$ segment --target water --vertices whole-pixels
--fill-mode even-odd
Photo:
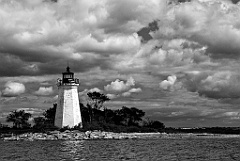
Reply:
[[[228,161],[235,160],[240,161],[240,139],[236,138],[218,139],[214,138],[208,139],[201,139],[165,139],[119,140],[93,140],[71,141],[5,141],[0,141],[0,161],[73,161],[77,160],[88,161],[98,161],[121,160],[152,161],[209,161],[213,160],[218,161]]]

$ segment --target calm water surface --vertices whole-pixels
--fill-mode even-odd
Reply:
[[[89,161],[102,161],[117,160],[158,161],[209,161],[213,160],[218,161],[228,161],[235,160],[240,161],[240,138],[227,139],[157,139],[135,140],[94,140],[72,141],[4,141],[0,141],[0,161],[72,161],[78,160]]]

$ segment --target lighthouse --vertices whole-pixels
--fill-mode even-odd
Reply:
[[[74,78],[74,73],[70,71],[70,67],[68,66],[67,65],[66,71],[62,73],[62,79],[58,79],[57,81],[58,91],[58,99],[54,125],[57,127],[62,128],[67,126],[71,128],[75,126],[78,126],[82,127],[82,120],[80,108],[79,101],[78,93],[79,79]]]

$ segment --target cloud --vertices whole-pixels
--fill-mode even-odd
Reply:
[[[240,12],[238,0],[151,0],[147,1],[143,0],[83,0],[79,1],[73,0],[37,0],[33,1],[27,0],[15,1],[2,0],[0,4],[0,36],[0,64],[2,65],[0,69],[2,96],[12,95],[17,96],[20,92],[13,92],[14,87],[8,89],[3,85],[8,81],[25,83],[26,87],[26,94],[35,93],[34,99],[20,100],[5,101],[12,98],[2,98],[2,104],[6,107],[29,107],[29,102],[38,101],[37,106],[41,108],[46,99],[46,95],[50,94],[55,95],[50,87],[63,72],[68,61],[76,77],[81,78],[81,89],[86,89],[79,93],[80,100],[86,100],[88,91],[101,91],[116,101],[121,100],[117,106],[121,107],[126,101],[132,106],[147,108],[178,107],[185,108],[189,106],[187,110],[177,109],[166,113],[165,121],[169,116],[176,117],[184,123],[186,118],[195,119],[195,123],[201,119],[215,115],[210,109],[225,108],[220,114],[238,109],[239,96],[239,81],[240,31]],[[206,106],[210,108],[206,109],[206,116],[190,117],[198,107],[199,111]],[[203,104],[198,103],[200,98]],[[145,99],[150,102],[144,103]],[[182,101],[182,105],[178,104]]]
[[[194,67],[209,66],[213,64],[210,58],[206,53],[207,47],[202,45],[197,42],[184,39],[175,39],[171,40],[152,40],[142,45],[136,53],[132,54],[126,53],[128,54],[119,55],[115,56],[112,64],[113,68],[122,72],[150,72],[154,74],[158,74],[162,71],[174,71],[171,73],[179,72],[184,70],[188,70]]]
[[[25,92],[25,88],[24,84],[16,82],[12,82],[11,81],[7,82],[4,86],[5,88],[6,89],[2,90],[2,96],[7,97],[14,97],[19,95]]]
[[[238,3],[240,0],[231,0],[234,4]]]
[[[133,88],[128,91],[131,93],[137,93],[142,92],[142,89],[140,88]]]
[[[122,96],[127,97],[131,95],[131,92],[127,91],[129,92],[126,92],[122,93]]]
[[[125,91],[131,88],[131,86],[134,86],[135,85],[135,81],[131,76],[126,82],[122,81],[118,79],[117,79],[113,82],[112,82],[109,84],[105,86],[104,87],[105,90],[109,92],[120,92]]]
[[[161,89],[168,90],[172,90],[173,87],[177,79],[178,78],[174,75],[170,76],[168,76],[167,80],[162,81],[160,84],[159,83]]]
[[[83,39],[80,40],[76,46],[79,52],[88,52],[101,53],[102,55],[112,53],[110,54],[115,53],[119,54],[124,52],[128,52],[137,48],[140,46],[140,41],[137,35],[135,34],[127,36],[116,35],[113,35],[110,37],[104,39],[100,42],[95,39],[92,35],[89,35]]]
[[[167,68],[170,70],[176,66],[185,68],[189,68],[193,65],[203,63],[210,62],[209,57],[234,57],[238,55],[238,21],[236,21],[239,10],[236,5],[226,1],[203,1],[197,0],[186,3],[176,4],[171,4],[166,0],[159,1],[153,0],[147,2],[143,0],[125,0],[121,1],[113,0],[105,0],[96,2],[92,0],[84,0],[80,2],[59,0],[57,3],[53,3],[38,1],[34,2],[22,1],[1,1],[1,21],[3,25],[0,28],[1,37],[0,41],[2,45],[0,52],[2,54],[4,66],[0,71],[6,76],[54,74],[58,73],[62,70],[61,67],[65,60],[69,60],[73,65],[76,72],[88,71],[96,67],[103,69],[116,69],[122,72],[135,71],[149,71],[156,73]],[[153,22],[156,22],[157,28],[149,33],[153,40],[148,43],[142,43],[136,33]],[[8,68],[17,69],[13,72],[6,72]],[[205,47],[204,51],[199,50]]]
[[[27,113],[29,113],[33,115],[39,115],[43,113],[44,111],[44,110],[36,108],[20,108],[16,110],[18,111],[23,110]]]
[[[133,93],[138,93],[142,92],[142,89],[140,88],[133,88],[128,91],[123,93],[122,92],[122,96],[127,97],[131,95]]]
[[[58,95],[57,95],[53,97],[53,100],[56,101],[58,100]]]
[[[200,73],[189,76],[184,84],[186,88],[190,91],[199,93],[199,95],[217,99],[228,98],[234,99],[235,98],[240,98],[240,75],[233,73],[229,71],[221,71],[223,72],[209,73]]]
[[[53,87],[52,86],[50,87],[39,87],[38,91],[35,92],[36,95],[44,96],[51,95],[53,92]]]
[[[160,2],[156,0],[151,0],[147,2],[143,0],[120,1],[114,0],[105,0],[96,2],[92,0],[75,1],[71,0],[70,1],[60,0],[56,3],[52,3],[45,1],[38,0],[33,2],[27,0],[21,1],[12,0],[14,1],[0,1],[0,14],[1,18],[0,23],[3,24],[0,28],[0,32],[1,36],[0,41],[1,45],[0,52],[3,56],[5,63],[11,68],[17,70],[12,73],[5,73],[5,75],[12,75],[16,76],[23,75],[30,75],[53,74],[58,73],[63,60],[68,60],[82,65],[76,67],[76,71],[85,71],[95,67],[107,67],[109,55],[114,54],[121,54],[127,52],[134,52],[141,46],[141,41],[135,33],[141,28],[146,26],[157,18],[162,8],[165,9],[165,0]],[[7,57],[13,57],[18,64],[10,63]],[[6,67],[2,72],[6,71]]]
[[[239,15],[240,11],[238,5],[233,4],[229,1],[219,0],[209,0],[205,1],[201,0],[195,0],[188,3],[183,3],[180,5],[172,5],[166,13],[166,17],[159,22],[159,30],[151,35],[156,39],[162,39],[163,37],[167,39],[172,39],[176,37],[179,37],[187,39],[191,41],[196,41],[203,45],[207,46],[207,52],[210,53],[212,58],[235,58],[240,56],[239,51],[239,45],[238,45],[240,41],[239,36],[239,22],[234,20],[239,19]]]
[[[2,24],[0,31],[2,34],[0,41],[2,45],[0,52],[4,66],[0,69],[0,73],[7,76],[55,74],[62,71],[62,65],[66,60],[70,61],[75,72],[85,72],[97,67],[101,68],[102,70],[111,69],[123,72],[150,71],[154,74],[167,69],[171,70],[176,67],[189,68],[193,65],[210,62],[209,53],[216,41],[221,40],[214,35],[204,35],[205,31],[216,30],[210,26],[219,27],[220,16],[211,15],[216,6],[220,10],[225,10],[217,3],[212,3],[196,1],[174,5],[168,4],[166,0],[161,1],[153,0],[146,2],[142,0],[121,1],[111,0],[105,0],[96,2],[92,0],[88,1],[84,0],[82,2],[61,0],[56,3],[42,2],[12,1],[12,3],[6,1],[2,2],[1,8]],[[157,28],[149,33],[153,39],[146,43],[141,43],[141,38],[135,33],[152,23],[156,21]],[[223,16],[225,24],[238,23],[234,21],[228,22],[227,16],[231,16],[233,12],[239,12],[230,10],[228,14]],[[233,4],[222,2],[220,3],[234,9]],[[8,68],[16,69],[12,72],[6,72]],[[216,38],[215,42],[207,38]],[[225,46],[218,43],[214,46]],[[238,38],[232,34],[230,37]],[[12,10],[10,15],[8,10]],[[206,50],[201,50],[203,46]],[[134,10],[128,8],[135,8]],[[227,40],[226,43],[231,42]]]
[[[101,26],[108,32],[131,31],[135,31],[141,29],[138,27],[144,27],[148,25],[148,23],[158,18],[161,12],[164,8],[166,5],[166,0],[159,1],[155,0],[151,0],[147,2],[143,0],[130,0],[132,1],[124,0],[120,1],[114,0],[110,0],[106,2],[106,11],[108,11],[108,18],[105,20],[109,21],[104,23]]]
[[[100,89],[95,87],[96,88],[93,88],[87,91],[90,92],[101,92],[101,90]]]
[[[107,97],[112,100],[113,99],[120,97],[118,96],[120,95],[112,94],[106,94]]]

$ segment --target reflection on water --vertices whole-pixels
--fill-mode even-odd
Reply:
[[[67,161],[68,159],[75,160],[86,160],[85,155],[83,153],[85,150],[84,144],[84,140],[80,140],[82,141],[68,141],[60,142],[60,146],[59,144],[60,149],[59,149],[61,154],[62,160],[66,159]]]
[[[18,141],[6,142],[0,141],[0,161],[44,161],[42,160],[51,161],[74,161],[78,160],[95,161],[102,161],[129,160],[146,161],[150,160],[155,161],[205,161],[217,160],[226,161],[240,160],[240,139],[236,138],[230,139],[215,139],[170,139],[128,140],[96,140],[74,141],[35,141],[31,142],[25,141]]]

